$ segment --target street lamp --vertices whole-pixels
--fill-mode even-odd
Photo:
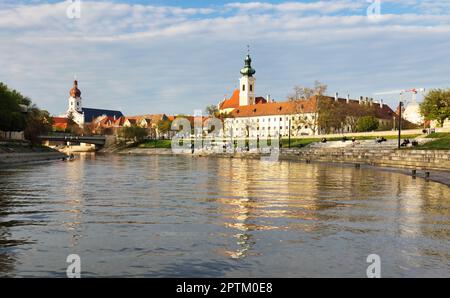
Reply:
[[[288,138],[288,147],[290,150],[291,146],[291,120],[289,117],[289,122],[288,126],[289,124],[288,131],[288,135],[289,133]]]
[[[398,149],[402,148],[401,147],[401,133],[402,117],[402,109],[403,103],[401,99],[399,102],[399,112],[398,129]]]

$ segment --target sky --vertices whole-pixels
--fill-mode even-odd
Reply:
[[[398,94],[374,95],[379,92],[416,88],[450,88],[450,0],[388,0],[282,1],[170,0],[166,1],[122,0],[94,1],[74,0],[68,1],[0,0],[0,81],[28,96],[40,107],[58,116],[67,110],[69,92],[74,78],[78,79],[84,106],[93,108],[118,109],[127,115],[159,113],[174,114],[190,114],[211,104],[216,104],[231,94],[237,86],[248,44],[256,73],[255,91],[257,96],[269,95],[277,101],[284,101],[295,85],[311,87],[316,79],[328,85],[328,93],[333,96],[336,91],[344,98],[348,93],[353,98],[364,96],[382,99],[394,108],[398,100]],[[81,1],[80,18],[66,12],[73,1]]]

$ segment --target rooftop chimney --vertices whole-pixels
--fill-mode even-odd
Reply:
[[[383,106],[383,99],[380,99],[380,107],[382,110]]]
[[[335,95],[335,100],[337,103],[338,99],[338,92],[336,92]]]
[[[347,94],[346,103],[348,104],[350,101],[350,96],[351,95]]]
[[[269,93],[266,98],[267,102],[270,103],[271,102],[271,98]]]
[[[360,96],[359,100],[359,104],[362,104],[363,102],[363,96]]]

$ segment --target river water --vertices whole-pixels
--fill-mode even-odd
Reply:
[[[66,259],[69,254],[77,254],[81,257],[81,277],[131,277],[366,277],[367,256],[374,253],[380,256],[382,277],[450,277],[450,187],[396,173],[321,164],[307,164],[288,162],[273,163],[251,160],[172,156],[86,155],[73,162],[53,162],[0,170],[0,276],[47,277],[66,277]]]

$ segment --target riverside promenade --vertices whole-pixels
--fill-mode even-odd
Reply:
[[[450,150],[418,150],[410,149],[378,148],[374,147],[370,148],[322,148],[306,147],[304,148],[284,148],[280,149],[278,159],[280,161],[289,161],[296,162],[313,163],[317,162],[324,163],[338,164],[342,166],[353,166],[361,168],[371,168],[378,170],[396,172],[409,175],[413,175],[413,170],[417,171],[414,176],[442,183],[450,186]],[[181,155],[196,157],[232,158],[253,159],[259,159],[266,154],[256,152],[220,153],[209,152],[205,150],[198,151],[193,154],[189,149]],[[142,155],[175,155],[171,149],[154,148],[131,148],[119,152],[119,154]]]

